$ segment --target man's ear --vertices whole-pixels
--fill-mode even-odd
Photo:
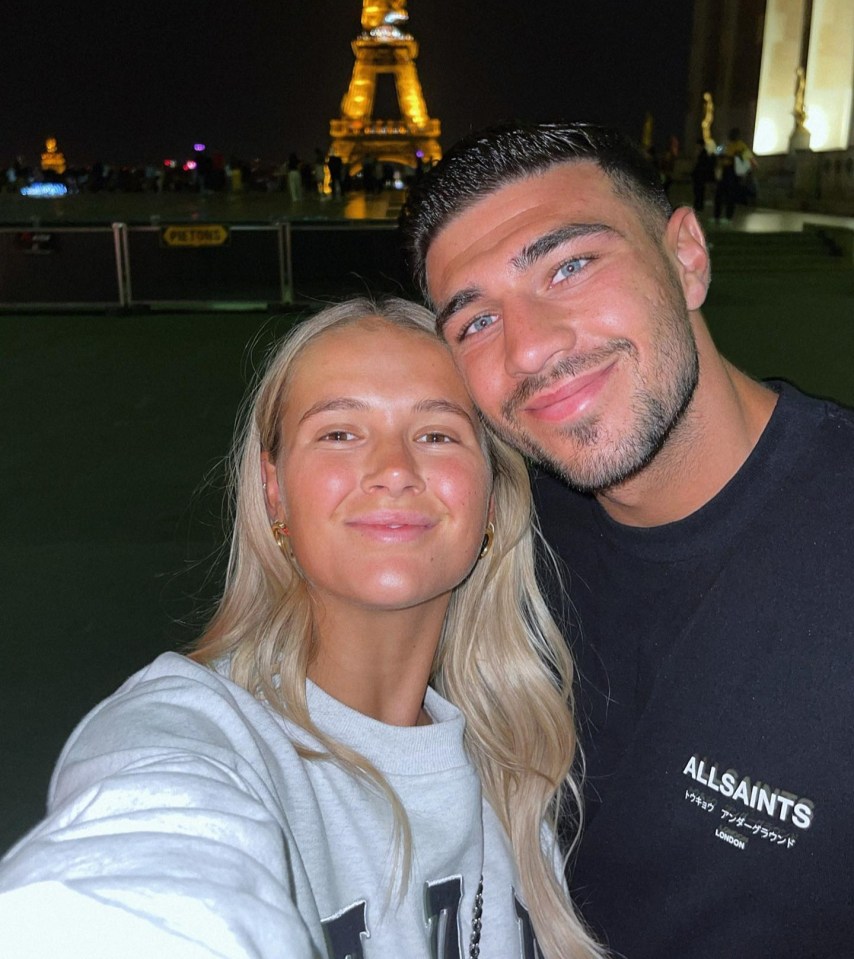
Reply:
[[[268,517],[272,523],[277,520],[284,520],[285,512],[278,480],[276,465],[272,460],[268,452],[262,452],[260,461],[261,471],[261,478]]]
[[[698,310],[704,303],[711,277],[709,256],[704,233],[693,210],[683,206],[672,213],[665,232],[665,245],[674,261],[689,311]]]

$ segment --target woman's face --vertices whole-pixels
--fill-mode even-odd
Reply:
[[[324,604],[394,611],[424,604],[447,604],[451,591],[467,576],[478,557],[489,516],[491,476],[480,442],[481,434],[476,412],[445,347],[427,335],[407,331],[373,317],[353,325],[329,331],[308,345],[295,362],[282,420],[278,463],[264,465],[270,515],[287,523],[292,551],[314,593]]]

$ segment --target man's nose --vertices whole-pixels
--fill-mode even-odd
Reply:
[[[577,338],[574,326],[565,306],[560,308],[525,298],[518,298],[506,303],[503,308],[504,359],[506,372],[512,376],[537,374],[550,368],[558,356],[571,352],[575,347]]]

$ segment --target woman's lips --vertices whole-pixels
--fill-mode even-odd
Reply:
[[[539,394],[524,405],[524,412],[537,419],[548,422],[562,422],[579,417],[586,413],[608,380],[617,361],[613,360],[605,366],[592,372],[575,377],[556,390]]]
[[[421,513],[408,511],[379,511],[348,519],[347,524],[369,538],[383,542],[409,542],[417,539],[434,526],[436,522],[433,518]]]

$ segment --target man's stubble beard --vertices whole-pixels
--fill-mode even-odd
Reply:
[[[654,342],[657,361],[649,382],[640,375],[630,403],[631,415],[624,435],[611,438],[602,422],[603,415],[556,427],[554,447],[567,441],[573,453],[571,460],[545,448],[519,421],[517,412],[532,396],[567,376],[575,376],[600,367],[610,359],[637,364],[637,348],[627,339],[617,339],[581,357],[565,357],[546,374],[527,378],[501,406],[501,422],[490,421],[493,429],[506,441],[537,462],[553,472],[572,488],[585,493],[599,493],[617,486],[638,474],[654,460],[683,417],[693,397],[699,378],[699,357],[682,291],[672,274],[659,317],[658,332]]]

